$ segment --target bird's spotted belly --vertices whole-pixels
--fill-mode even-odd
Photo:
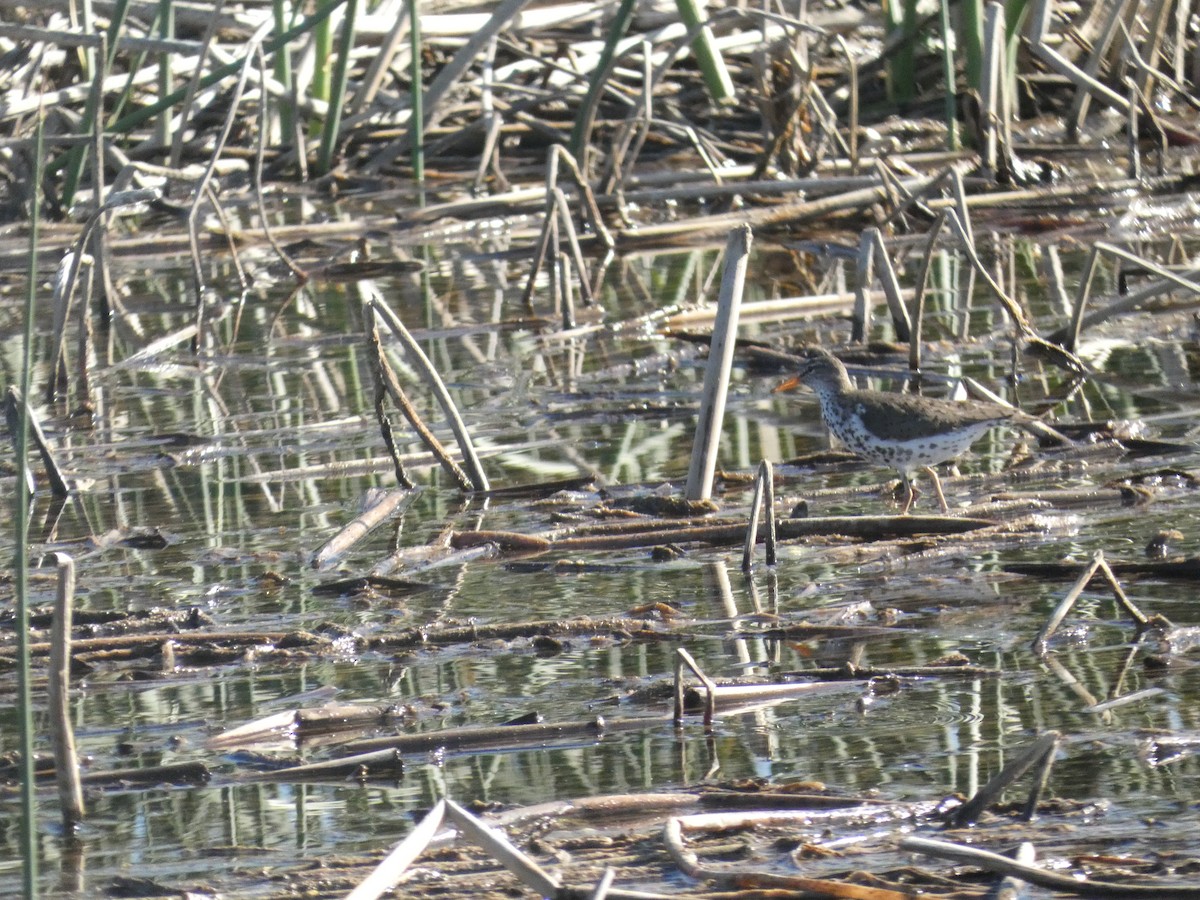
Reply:
[[[885,438],[868,431],[856,416],[850,416],[839,421],[826,417],[834,434],[848,449],[865,458],[904,471],[936,465],[964,453],[987,426],[946,434],[927,435],[904,440]]]

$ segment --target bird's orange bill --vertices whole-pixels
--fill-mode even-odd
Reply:
[[[782,392],[792,390],[801,385],[802,384],[801,380],[798,376],[794,376],[781,383],[772,390],[772,393]]]

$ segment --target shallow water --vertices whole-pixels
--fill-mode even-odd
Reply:
[[[99,663],[78,678],[74,711],[80,750],[95,771],[199,759],[215,769],[206,786],[90,790],[80,877],[59,836],[53,793],[43,792],[43,884],[51,894],[89,896],[119,875],[268,893],[266,871],[349,852],[380,851],[408,832],[415,817],[441,795],[505,807],[603,793],[667,790],[734,779],[818,780],[843,791],[911,801],[974,791],[1037,732],[1055,728],[1066,737],[1049,786],[1052,796],[1112,801],[1111,825],[1177,813],[1195,797],[1200,766],[1191,757],[1157,768],[1138,756],[1139,730],[1200,730],[1197,689],[1186,657],[1163,674],[1134,663],[1121,690],[1164,689],[1109,713],[1086,712],[1078,687],[1103,700],[1115,684],[1136,633],[1104,591],[1090,590],[1053,642],[1053,655],[1080,683],[1074,690],[1034,655],[1029,644],[1072,581],[1005,574],[1005,562],[1143,558],[1143,546],[1162,528],[1180,529],[1172,554],[1195,555],[1195,491],[1170,473],[1159,478],[1150,506],[1093,505],[1045,511],[1038,527],[982,546],[851,545],[836,539],[788,543],[775,570],[738,571],[740,551],[689,548],[674,562],[655,562],[644,549],[578,555],[572,568],[484,557],[430,566],[416,554],[448,530],[546,530],[553,512],[595,503],[588,491],[553,509],[523,497],[463,498],[393,416],[421,488],[398,516],[369,535],[332,571],[314,571],[311,555],[353,517],[368,489],[395,486],[375,417],[357,286],[318,282],[293,297],[290,281],[263,282],[241,297],[226,256],[211,256],[207,283],[224,302],[199,360],[184,339],[154,354],[137,354],[193,321],[186,260],[119,260],[124,309],[97,340],[102,361],[92,377],[93,428],[65,414],[75,403],[41,408],[48,435],[82,489],[53,521],[41,496],[32,529],[37,555],[64,550],[77,560],[79,614],[197,608],[217,630],[307,631],[345,639],[324,653],[247,652],[238,660],[165,672],[148,661]],[[720,260],[714,247],[618,259],[607,268],[598,308],[581,310],[573,338],[537,326],[556,317],[542,297],[522,308],[526,260],[507,257],[510,234],[463,229],[422,246],[413,236],[377,241],[376,258],[426,259],[426,274],[383,278],[371,285],[405,320],[454,393],[495,489],[590,474],[612,488],[679,483],[686,473],[703,364],[696,347],[657,333],[658,310],[692,304]],[[710,752],[697,717],[679,734],[667,724],[534,750],[413,755],[397,783],[254,783],[238,758],[205,747],[210,735],[278,711],[336,701],[396,705],[405,731],[497,724],[531,712],[556,722],[666,711],[668,700],[638,705],[627,692],[670,679],[676,646],[685,646],[713,677],[790,672],[854,659],[873,668],[925,665],[956,652],[998,676],[905,681],[897,694],[873,696],[859,683],[837,684],[802,699],[719,717]],[[1025,357],[1019,384],[1008,383],[1009,327],[978,286],[967,303],[962,260],[947,252],[925,322],[929,371],[971,376],[1056,420],[1145,420],[1147,435],[1180,443],[1180,452],[1137,459],[1107,455],[1007,472],[1017,433],[993,431],[946,484],[953,504],[982,509],[999,489],[1089,488],[1166,469],[1195,472],[1196,336],[1188,313],[1122,320],[1088,332],[1082,354],[1097,373],[1072,393],[1062,372]],[[730,398],[720,465],[741,473],[826,446],[812,399],[767,394],[778,375],[738,371]],[[657,615],[668,606],[691,624],[672,640],[644,641],[621,635],[567,638],[553,649],[522,639],[410,651],[361,650],[349,637],[383,637],[414,626]],[[891,511],[878,489],[890,473],[856,465],[780,468],[779,510],[808,498],[813,515]],[[746,301],[834,289],[854,276],[762,241]],[[896,632],[855,644],[732,636],[731,618],[758,610],[792,621],[873,623],[893,609]],[[999,237],[995,246],[1042,333],[1064,321],[1035,272],[1046,246]],[[747,323],[742,336],[777,343],[846,340],[848,307],[837,316]],[[423,584],[413,592],[325,597],[313,588],[366,572],[397,549],[409,552],[394,574]],[[1187,625],[1196,619],[1189,583],[1143,581],[1127,589],[1142,608]],[[16,885],[16,800],[3,796],[0,893]],[[5,381],[13,382],[20,311],[14,294],[4,294],[0,313]],[[295,744],[285,737],[263,751],[278,758],[322,758],[326,741]],[[449,442],[427,391],[402,367],[413,401]],[[0,751],[17,746],[12,702],[0,705]],[[117,540],[154,529],[164,546],[130,547]],[[727,485],[725,508],[744,509],[748,490]],[[41,310],[37,359],[45,359],[50,312]],[[36,580],[34,603],[50,604],[53,584]],[[1084,255],[1063,252],[1069,281]],[[14,677],[0,673],[0,696],[12,698]],[[881,307],[872,336],[891,337]],[[270,258],[248,251],[261,271]],[[13,478],[1,483],[10,507]]]

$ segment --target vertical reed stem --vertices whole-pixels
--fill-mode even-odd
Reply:
[[[410,23],[411,73],[411,115],[409,132],[412,145],[411,149],[413,176],[417,189],[417,201],[420,208],[425,206],[424,137],[423,88],[422,65],[422,40],[420,20],[419,0],[407,0]]]
[[[38,862],[36,840],[36,804],[34,778],[33,729],[29,643],[28,540],[31,495],[25,486],[29,483],[28,460],[29,411],[28,403],[22,403],[20,413],[21,423],[15,438],[18,473],[14,490],[16,627],[18,680],[17,699],[20,739],[21,828],[20,842],[23,865],[23,891],[26,898],[37,898]],[[40,226],[40,191],[43,179],[44,154],[43,143],[43,116],[39,110],[34,141],[34,171],[30,215],[30,245],[25,306],[21,375],[22,398],[28,397],[31,383],[35,299],[38,281],[38,250]]]

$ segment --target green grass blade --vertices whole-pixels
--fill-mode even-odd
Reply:
[[[113,133],[125,133],[144,123],[183,99],[188,91],[185,85],[156,102],[126,115],[112,124],[108,130]],[[268,54],[274,53],[297,38],[309,32],[320,22],[328,18],[336,8],[348,0],[331,0],[329,5],[318,9],[315,13],[287,31],[272,38],[264,47],[264,52]],[[224,79],[241,71],[245,61],[244,57],[240,57],[215,69],[198,82],[197,90],[202,90],[216,84]],[[53,161],[47,168],[52,174],[62,169],[66,161],[64,156]]]
[[[578,112],[572,131],[570,147],[573,156],[584,166],[586,145],[590,134],[592,118],[615,58],[617,46],[625,34],[632,20],[637,0],[622,0],[610,27],[609,33],[599,61],[593,71],[586,96]]]
[[[40,191],[43,175],[43,116],[39,110],[34,141],[34,172],[30,216],[30,248],[24,316],[24,327],[20,386],[21,394],[20,425],[16,433],[17,476],[14,494],[16,623],[18,684],[17,699],[20,736],[21,831],[20,840],[23,865],[23,888],[26,899],[38,896],[37,815],[34,777],[33,726],[29,629],[28,567],[29,558],[28,537],[31,498],[25,490],[29,481],[28,458],[29,428],[27,399],[30,395],[33,362],[34,311],[38,280],[38,248],[40,232]]]
[[[710,95],[714,101],[719,103],[732,99],[735,93],[733,83],[719,51],[715,46],[711,32],[705,23],[703,11],[695,0],[676,0],[676,5],[683,23],[690,31],[696,31],[697,35],[692,44],[693,51]]]
[[[294,136],[295,121],[294,117],[295,113],[290,100],[294,86],[294,76],[292,67],[291,48],[285,44],[277,51],[274,61],[274,74],[277,81],[289,89],[288,97],[278,99],[279,121],[279,130],[282,143],[286,144]],[[288,27],[287,6],[285,0],[274,0],[273,7],[276,33],[285,33]]]
[[[333,73],[328,108],[323,129],[317,164],[317,170],[321,175],[330,171],[337,142],[345,97],[350,58],[354,43],[357,12],[361,0],[348,0],[346,12],[342,26],[337,59]]]

